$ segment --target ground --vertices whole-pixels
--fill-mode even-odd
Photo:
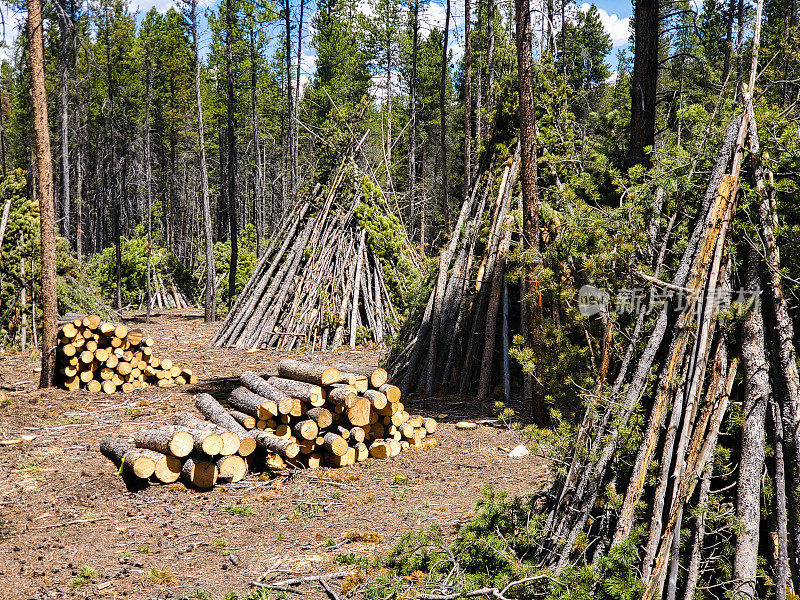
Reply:
[[[439,417],[438,446],[424,451],[409,451],[389,460],[370,460],[347,468],[297,471],[270,477],[253,473],[239,483],[200,493],[178,484],[129,488],[111,463],[98,452],[99,440],[104,436],[129,434],[151,422],[163,422],[178,410],[195,412],[193,398],[204,390],[223,399],[243,370],[274,374],[277,360],[285,355],[271,351],[246,352],[208,347],[216,327],[203,323],[199,311],[158,313],[144,329],[156,339],[156,354],[192,369],[201,379],[197,385],[139,390],[131,394],[93,395],[85,391],[37,390],[38,358],[30,353],[0,354],[0,440],[26,433],[36,435],[34,441],[0,447],[0,596],[5,600],[51,598],[179,598],[220,597],[234,591],[242,597],[252,590],[251,583],[356,569],[386,553],[403,533],[437,523],[451,537],[470,516],[485,484],[516,494],[532,489],[546,478],[546,468],[538,458],[508,459],[507,449],[520,443],[517,434],[495,423],[480,424],[475,431],[455,430],[454,423],[464,418],[491,419],[492,409],[471,400],[404,399],[411,412]],[[378,364],[380,349],[352,349],[313,357]],[[302,598],[328,598],[319,584],[306,584]],[[366,578],[375,573],[367,566]]]

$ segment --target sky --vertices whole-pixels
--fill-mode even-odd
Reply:
[[[615,72],[617,49],[628,46],[629,26],[632,10],[630,0],[597,0],[596,4],[604,27],[611,37],[613,48],[606,60]],[[454,60],[460,59],[463,54],[464,8],[463,1],[451,0],[450,47]],[[301,84],[307,82],[309,76],[313,74],[315,57],[312,49],[308,47],[313,32],[309,25],[313,11],[307,6],[303,30],[305,48],[303,54]],[[423,30],[442,27],[445,19],[445,8],[443,0],[431,0],[420,18],[423,25]],[[20,27],[24,25],[24,12],[14,12],[3,2],[2,11],[4,26],[4,38],[8,44],[15,39]],[[153,7],[162,13],[177,5],[176,0],[130,0],[132,9],[138,8],[140,18]],[[206,27],[201,29],[201,48],[206,49],[211,36]],[[198,0],[199,7],[207,9],[217,5],[220,0]],[[368,14],[366,0],[359,0],[362,11]],[[590,5],[584,2],[577,9],[585,11]],[[8,49],[0,49],[0,57],[7,56]],[[537,13],[534,12],[534,31],[536,31]]]

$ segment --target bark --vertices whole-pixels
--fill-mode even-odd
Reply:
[[[450,13],[451,15],[451,0],[446,0],[446,10],[443,31],[444,36],[443,41],[439,92],[439,112],[440,110],[439,129],[440,155],[442,171],[442,212],[446,231],[450,225],[449,210],[448,179],[448,162],[446,132],[446,88],[447,76],[449,71],[448,48]]]
[[[329,385],[341,381],[341,376],[338,369],[323,364],[297,361],[292,359],[285,359],[280,361],[278,368],[279,375],[283,377],[323,386]]]
[[[28,39],[31,70],[31,88],[33,104],[33,124],[37,164],[37,185],[40,208],[40,235],[43,308],[41,348],[42,352],[40,382],[41,388],[52,387],[54,380],[56,359],[58,310],[57,303],[56,257],[55,240],[55,216],[53,178],[44,65],[43,28],[41,0],[28,0]]]
[[[631,107],[630,140],[628,159],[631,165],[640,164],[646,166],[651,165],[651,158],[645,148],[654,146],[656,126],[656,102],[658,74],[658,58],[660,31],[659,16],[660,0],[637,0],[634,5],[634,64],[631,85]]]
[[[294,133],[296,126],[295,122],[296,118],[295,115],[294,98],[292,84],[291,33],[291,9],[290,0],[285,0],[283,13],[285,26],[284,37],[285,35],[285,46],[287,98],[287,120],[289,143],[289,173],[290,177],[289,192],[291,203],[293,205],[297,191],[298,166],[297,147],[296,137]]]
[[[204,305],[204,320],[208,323],[216,321],[216,274],[213,249],[213,235],[208,173],[205,148],[203,111],[201,89],[201,68],[199,54],[199,43],[197,19],[197,0],[191,0],[191,20],[195,66],[195,79],[194,83],[197,108],[198,130],[198,140],[200,156],[200,169],[202,200],[203,230],[204,231],[206,279]]]
[[[194,443],[192,436],[185,428],[173,427],[166,427],[157,429],[145,430],[141,430],[136,433],[134,440],[136,446],[175,456],[181,458],[189,455],[193,449]]]
[[[737,540],[733,569],[733,578],[736,582],[734,592],[734,598],[756,598],[756,576],[760,520],[761,479],[765,458],[765,421],[769,392],[769,366],[765,357],[764,324],[760,305],[755,305],[744,324],[742,335],[742,355],[745,379],[745,392],[743,404],[743,421],[741,437],[736,513],[741,527]],[[761,289],[760,272],[763,267],[755,250],[751,249],[748,260],[747,273],[747,285],[750,290]]]
[[[295,458],[299,453],[300,449],[297,443],[263,432],[253,432],[256,441],[265,449],[287,459]]]
[[[218,459],[215,463],[218,473],[218,482],[226,482],[235,483],[242,480],[247,473],[247,462],[239,455],[227,455]]]
[[[523,225],[522,230],[523,250],[534,257],[533,263],[526,266],[525,279],[526,299],[524,297],[526,322],[523,334],[526,346],[534,346],[540,325],[541,309],[532,301],[531,294],[537,288],[532,275],[539,263],[540,236],[538,218],[538,206],[536,130],[534,98],[534,78],[532,54],[532,39],[530,13],[530,0],[515,0],[516,40],[516,47],[519,77],[519,112],[520,128],[522,209]],[[548,416],[544,403],[543,390],[534,388],[528,384],[532,392],[531,396],[524,399],[531,404],[534,419],[542,424]]]
[[[413,0],[411,12],[412,17],[411,24],[411,71],[409,81],[409,133],[408,184],[409,206],[412,213],[417,212],[416,201],[416,194],[417,142],[417,66],[419,31],[419,6],[420,0]],[[421,227],[420,236],[420,244],[424,249],[424,216],[420,210]]]
[[[271,377],[266,380],[268,384],[272,385],[292,398],[296,398],[305,401],[315,407],[323,405],[325,400],[322,388],[318,385],[311,384],[304,382],[278,377]]]
[[[464,34],[465,38],[464,49],[464,119],[463,126],[464,134],[463,150],[464,154],[463,165],[463,194],[464,202],[469,197],[471,189],[471,179],[472,171],[471,167],[472,107],[472,58],[471,35],[471,5],[470,0],[464,0],[465,15],[464,26]]]
[[[236,103],[234,89],[234,80],[232,58],[234,14],[231,0],[226,0],[225,18],[226,24],[225,44],[227,121],[226,126],[226,181],[230,243],[231,245],[228,278],[229,304],[233,305],[236,295],[236,280],[238,256],[237,164],[237,152],[235,131],[236,123]]]

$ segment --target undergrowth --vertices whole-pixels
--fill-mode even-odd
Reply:
[[[595,559],[591,564],[580,564],[566,568],[556,575],[534,563],[531,558],[544,538],[544,517],[539,496],[510,496],[487,487],[477,505],[475,516],[463,526],[453,542],[447,542],[438,526],[406,533],[385,559],[384,567],[373,580],[360,587],[361,596],[371,600],[412,597],[421,592],[442,594],[463,593],[482,588],[497,588],[507,598],[542,598],[548,600],[633,600],[642,596],[643,588],[637,569],[637,537],[633,536]]]

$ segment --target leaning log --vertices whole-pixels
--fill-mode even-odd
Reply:
[[[369,380],[371,387],[378,389],[388,381],[388,375],[387,371],[379,367],[373,367],[362,365],[343,363],[338,363],[333,366],[343,372],[353,373],[367,377]]]
[[[279,414],[288,414],[291,410],[294,404],[291,397],[272,385],[252,371],[246,371],[240,375],[240,381],[250,390],[256,394],[268,400],[275,402],[277,406]]]
[[[214,398],[208,394],[202,393],[196,399],[195,404],[199,411],[207,418],[218,426],[230,432],[237,434],[239,441],[238,453],[242,456],[249,456],[256,449],[256,443],[248,431]]]

